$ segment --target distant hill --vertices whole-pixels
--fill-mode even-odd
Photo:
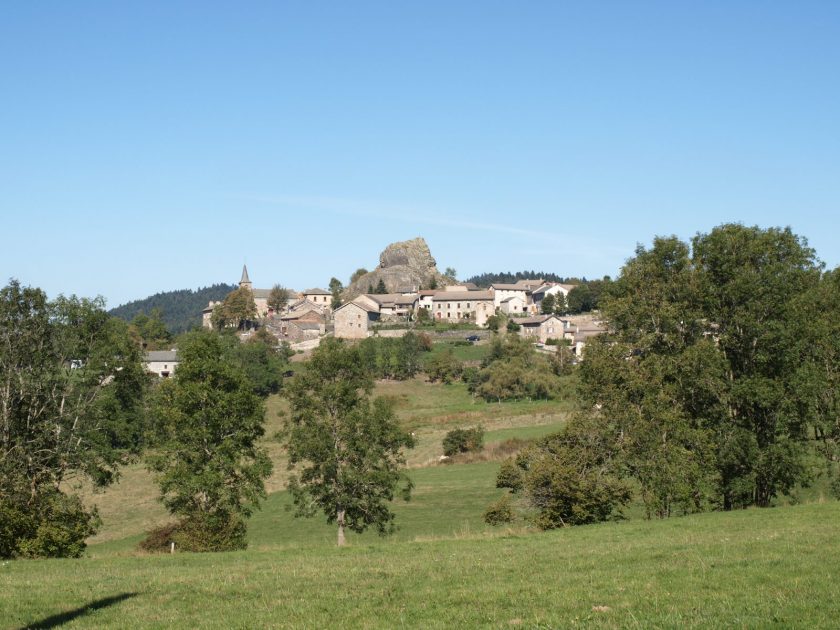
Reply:
[[[488,287],[492,284],[503,283],[514,283],[519,280],[540,278],[552,282],[575,284],[586,281],[586,278],[581,278],[563,277],[556,274],[542,271],[522,271],[518,272],[510,272],[488,273],[477,275],[467,279],[466,282],[471,282],[480,287]]]
[[[211,300],[219,300],[238,287],[234,285],[222,284],[217,284],[195,290],[188,289],[157,293],[144,299],[132,301],[114,308],[108,312],[112,315],[130,322],[139,313],[150,314],[153,309],[158,308],[161,312],[161,318],[171,333],[178,334],[187,330],[196,325],[201,325],[201,312]]]

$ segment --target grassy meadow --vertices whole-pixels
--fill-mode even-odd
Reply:
[[[658,521],[641,520],[639,505],[626,510],[630,520],[540,533],[520,521],[502,529],[485,526],[481,513],[503,492],[494,487],[498,460],[438,465],[442,437],[451,428],[483,425],[488,452],[510,438],[534,439],[563,427],[574,397],[554,402],[487,403],[473,398],[462,384],[433,385],[417,380],[377,383],[376,394],[392,397],[402,424],[417,435],[418,447],[408,454],[409,474],[415,485],[411,502],[394,502],[398,531],[385,539],[374,532],[348,535],[349,548],[335,547],[335,528],[322,518],[295,519],[284,487],[288,473],[281,447],[272,437],[281,425],[286,403],[277,396],[268,400],[266,445],[275,463],[268,500],[249,522],[249,550],[218,554],[145,555],[135,549],[145,530],[170,519],[156,500],[156,487],[140,463],[127,467],[120,482],[102,494],[85,493],[86,499],[98,505],[104,524],[83,559],[0,562],[0,628],[105,627],[127,628],[442,627],[545,628],[583,626],[608,627],[835,627],[840,614],[840,583],[838,579],[840,505],[818,487],[802,494],[803,505],[708,514]]]
[[[355,539],[349,548],[338,549],[327,543],[298,546],[283,542],[284,531],[274,531],[275,545],[256,544],[245,552],[153,556],[96,554],[81,560],[16,561],[0,564],[0,624],[4,628],[30,627],[199,628],[443,627],[543,628],[566,627],[835,627],[840,616],[840,583],[835,576],[840,554],[837,538],[840,504],[835,502],[772,509],[706,514],[663,521],[630,521],[538,533],[511,530],[489,534],[472,531],[453,536],[412,540]]]

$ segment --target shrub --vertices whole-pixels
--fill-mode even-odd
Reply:
[[[426,362],[425,367],[426,374],[431,382],[440,381],[444,383],[449,383],[460,377],[463,370],[463,364],[459,361],[455,357],[451,349],[447,348],[442,352],[436,355],[431,356]]]
[[[152,553],[170,552],[171,545],[174,541],[176,551],[199,552],[214,552],[239,550],[247,548],[245,520],[238,516],[224,513],[218,513],[211,515],[203,515],[160,526],[150,531],[138,545],[138,549]]]
[[[57,491],[42,501],[40,519],[31,538],[19,541],[18,554],[24,557],[80,557],[86,548],[85,540],[96,533],[101,521],[96,510],[87,511],[78,497],[74,495],[68,496]]]
[[[180,523],[173,536],[176,548],[184,551],[201,552],[211,552],[241,550],[247,547],[245,520],[237,515],[221,513],[186,519]]]
[[[483,517],[486,523],[493,526],[513,522],[515,515],[511,500],[510,495],[505,495],[497,501],[489,505],[485,511]]]
[[[608,445],[603,441],[593,419],[574,421],[565,431],[545,437],[519,458],[517,463],[524,469],[523,486],[527,501],[538,511],[534,519],[535,524],[542,529],[598,522],[620,515],[619,509],[631,499],[631,490],[620,477]]]
[[[502,463],[496,479],[496,488],[507,488],[515,493],[522,489],[523,485],[523,476],[522,471],[511,458],[506,460]]]
[[[138,545],[138,549],[152,553],[169,552],[171,543],[175,541],[175,536],[180,526],[180,523],[171,523],[157,527],[150,531],[147,535]]]
[[[447,433],[443,441],[444,456],[452,456],[458,453],[482,451],[484,431],[481,426],[465,429],[457,428]]]

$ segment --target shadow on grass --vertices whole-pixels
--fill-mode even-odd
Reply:
[[[131,592],[112,596],[97,600],[73,610],[51,616],[31,624],[25,626],[25,630],[44,630],[58,627],[88,613],[96,610],[114,605],[138,595],[138,593]]]

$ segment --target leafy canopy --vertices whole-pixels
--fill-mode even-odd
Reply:
[[[299,516],[312,516],[318,510],[323,511],[328,521],[338,524],[338,545],[345,544],[344,527],[360,533],[372,525],[383,535],[394,530],[394,515],[388,505],[401,481],[403,498],[408,499],[412,485],[402,471],[405,462],[402,449],[414,447],[414,438],[399,427],[390,401],[382,397],[371,400],[373,380],[362,359],[358,347],[346,345],[336,339],[326,339],[314,353],[311,360],[293,379],[286,392],[291,408],[285,435],[291,466],[299,471],[290,478],[289,487]]]
[[[154,405],[154,427],[155,444],[146,460],[160,487],[162,501],[171,513],[181,518],[184,546],[196,551],[244,547],[244,521],[265,496],[264,479],[270,474],[272,466],[267,454],[256,442],[264,433],[264,406],[241,370],[226,359],[224,346],[219,334],[209,331],[197,331],[184,336],[179,347],[181,362],[173,378],[161,383]]]

